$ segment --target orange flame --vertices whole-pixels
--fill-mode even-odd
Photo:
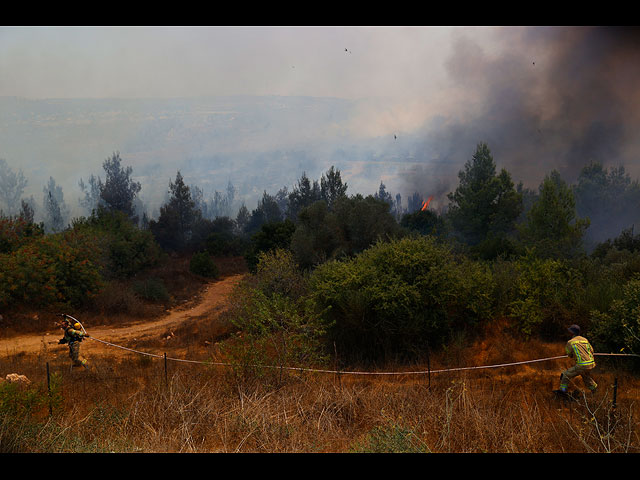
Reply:
[[[421,211],[425,211],[427,208],[429,204],[433,197],[431,195],[425,203],[423,200],[423,204],[421,210]]]

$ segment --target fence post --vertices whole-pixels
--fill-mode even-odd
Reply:
[[[167,364],[167,356],[165,351],[164,356],[164,366],[165,380],[165,384],[168,389],[168,383]]]
[[[430,389],[431,382],[431,378],[430,371],[431,370],[430,365],[430,349],[427,341],[427,356],[428,374],[428,389]]]
[[[49,362],[46,362],[47,383],[48,394],[49,398],[49,415],[52,416],[52,400],[51,396],[50,377],[50,373]]]

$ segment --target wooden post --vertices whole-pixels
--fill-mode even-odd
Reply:
[[[431,382],[430,369],[430,351],[429,346],[427,341],[427,355],[428,373],[428,390],[430,387]]]
[[[167,363],[167,356],[165,351],[164,356],[164,366],[165,380],[165,384],[167,387],[168,389],[168,382]]]
[[[51,417],[52,415],[52,403],[51,392],[50,379],[50,375],[49,362],[46,363],[47,380],[47,384],[49,399],[49,413]]]
[[[335,342],[334,343],[334,365],[335,371],[338,373],[336,374],[338,381],[339,386],[341,389],[341,381],[340,372],[338,366],[338,361],[337,350]]]

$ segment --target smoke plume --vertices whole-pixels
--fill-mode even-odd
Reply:
[[[507,47],[499,52],[487,52],[460,33],[446,66],[452,89],[459,92],[456,115],[445,113],[425,126],[418,152],[425,161],[425,167],[408,172],[406,190],[425,192],[430,188],[451,191],[457,187],[456,174],[471,157],[478,143],[486,141],[499,168],[507,168],[516,183],[521,181],[530,188],[536,188],[545,175],[555,168],[569,182],[574,182],[583,166],[594,160],[606,166],[624,166],[634,179],[640,174],[640,141],[637,134],[640,121],[640,30],[636,28],[592,27],[533,27],[522,29],[502,28],[497,33]]]

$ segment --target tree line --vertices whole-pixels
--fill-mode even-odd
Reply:
[[[424,200],[416,191],[403,210],[400,195],[391,195],[383,183],[373,195],[350,194],[339,170],[332,166],[316,181],[303,174],[294,186],[271,194],[265,191],[253,210],[243,204],[232,217],[233,185],[211,202],[204,202],[201,189],[187,185],[179,169],[171,180],[157,218],[149,218],[139,207],[140,185],[116,153],[104,161],[105,178],[91,176],[86,184],[81,179],[82,203],[91,213],[62,227],[65,211],[61,190],[51,178],[42,193],[50,224],[33,222],[33,211],[19,193],[26,183],[21,173],[13,173],[4,160],[0,165],[0,198],[9,214],[0,215],[0,305],[7,306],[26,302],[32,305],[67,304],[82,305],[112,279],[129,278],[159,263],[167,252],[191,255],[192,271],[201,275],[216,276],[215,257],[244,256],[259,285],[245,299],[261,312],[274,316],[271,328],[289,315],[299,323],[322,321],[323,341],[373,358],[419,351],[426,342],[443,345],[458,331],[499,315],[508,316],[521,333],[557,335],[564,323],[592,319],[596,340],[607,346],[635,345],[634,336],[622,338],[615,328],[627,320],[634,305],[635,275],[640,274],[640,237],[632,229],[640,208],[640,188],[621,167],[608,169],[595,162],[584,166],[575,185],[568,184],[556,170],[547,173],[536,191],[515,183],[506,169],[498,170],[488,145],[481,142],[458,174],[458,186],[448,194],[449,204],[440,213],[422,207]],[[599,242],[585,233],[595,226],[603,237]],[[243,319],[259,322],[252,306]],[[302,339],[310,327],[298,325]]]

